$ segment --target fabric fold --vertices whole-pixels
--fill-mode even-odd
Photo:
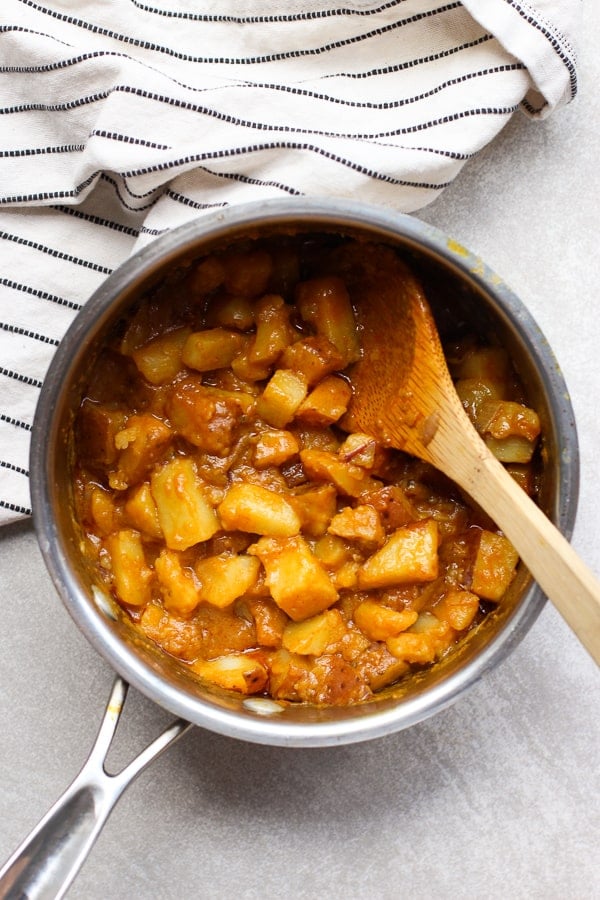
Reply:
[[[459,174],[463,166],[498,134],[518,108],[540,118],[572,99],[576,91],[575,31],[581,0],[386,0],[353,0],[331,7],[318,0],[223,0],[217,7],[212,0],[151,0],[145,4],[59,0],[3,0],[0,19],[0,524],[28,515],[28,446],[37,397],[54,349],[77,312],[101,281],[135,250],[167,230],[207,211],[264,198],[316,195],[353,198],[412,213],[432,202]]]
[[[577,93],[577,68],[576,39],[581,23],[582,3],[557,3],[552,0],[537,0],[533,4],[522,0],[463,0],[463,4],[482,26],[493,33],[505,49],[525,65],[533,81],[533,86],[523,100],[523,110],[531,116],[546,117],[557,107],[571,101]]]

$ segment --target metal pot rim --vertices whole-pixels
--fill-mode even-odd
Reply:
[[[539,588],[533,584],[507,624],[476,657],[458,671],[424,691],[385,708],[373,704],[370,709],[350,708],[327,718],[316,714],[314,720],[294,723],[246,709],[242,712],[206,702],[170,683],[131,650],[106,617],[77,584],[56,521],[52,483],[51,452],[59,428],[56,412],[63,389],[69,382],[85,354],[91,330],[96,334],[110,318],[115,299],[126,295],[139,280],[149,278],[174,259],[193,250],[200,241],[225,238],[233,232],[256,229],[266,225],[282,228],[294,225],[313,230],[324,227],[371,232],[374,239],[400,240],[404,245],[429,254],[495,301],[497,311],[518,331],[534,361],[552,408],[561,440],[555,523],[568,539],[574,527],[579,483],[579,453],[573,412],[564,380],[550,347],[530,313],[510,289],[483,261],[434,227],[414,217],[383,208],[343,200],[294,198],[233,206],[185,223],[160,237],[133,255],[102,283],[73,321],[53,358],[41,391],[32,430],[30,470],[33,517],[43,558],[64,605],[93,646],[121,676],[147,696],[180,717],[219,733],[257,743],[287,746],[326,746],[374,739],[412,725],[445,708],[466,692],[481,676],[507,656],[532,625],[546,600]]]

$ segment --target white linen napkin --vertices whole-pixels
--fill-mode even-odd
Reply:
[[[28,458],[31,426],[40,387],[55,348],[76,313],[100,282],[137,248],[159,234],[207,210],[261,198],[306,195],[350,196],[410,213],[428,204],[459,174],[461,167],[494,137],[519,107],[531,118],[545,116],[574,97],[577,89],[575,41],[582,0],[345,0],[339,5],[313,0],[75,0],[2,0],[0,13],[0,524],[29,515]]]

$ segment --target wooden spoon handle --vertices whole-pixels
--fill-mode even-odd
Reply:
[[[600,665],[600,583],[579,557],[568,542],[533,501],[525,493],[481,442],[481,447],[467,478],[461,478],[462,485],[493,519],[511,542],[535,579],[596,662]]]

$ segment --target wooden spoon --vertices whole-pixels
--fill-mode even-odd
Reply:
[[[362,329],[363,355],[350,372],[355,393],[346,419],[352,428],[372,435],[386,445],[396,447],[432,464],[463,488],[488,514],[509,539],[540,586],[596,662],[600,664],[600,583],[581,561],[568,542],[489,451],[471,423],[453,386],[432,314],[421,287],[407,267],[388,248],[365,245],[358,260],[340,258],[340,271],[346,276],[357,304],[359,323]]]

